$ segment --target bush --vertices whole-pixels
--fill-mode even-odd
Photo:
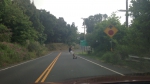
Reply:
[[[28,48],[29,52],[35,52],[36,54],[36,56],[40,56],[45,54],[45,51],[48,51],[46,47],[42,45],[38,42],[29,42],[28,46],[27,44],[27,50]]]
[[[5,66],[9,64],[17,63],[22,61],[27,60],[38,57],[39,56],[45,55],[47,52],[48,51],[47,48],[42,45],[41,45],[37,42],[30,42],[27,46],[27,48],[19,45],[18,44],[14,44],[6,42],[0,42],[0,67]]]
[[[79,49],[80,47],[80,45],[79,44],[75,44],[74,49]]]
[[[127,66],[134,70],[142,72],[149,72],[150,70],[150,65],[149,67],[150,63],[150,62],[146,60],[139,62],[131,61],[127,61],[125,65],[126,66]]]
[[[46,44],[46,47],[49,48],[47,49],[51,51],[56,50],[56,46],[52,43],[48,44]]]
[[[49,43],[51,44],[46,44],[46,48],[47,47],[49,51],[58,50],[68,50],[69,46],[67,44],[61,43]]]
[[[119,56],[122,60],[126,60],[124,59],[128,58],[129,53],[130,55],[131,48],[127,47],[129,46],[123,45],[117,45],[116,50],[115,52],[119,54]]]
[[[101,52],[94,52],[95,55],[101,57],[103,56],[105,52],[103,51],[99,51]]]
[[[10,31],[10,29],[6,29],[8,28],[2,24],[0,24],[0,42],[5,42],[3,41],[9,42],[11,38],[12,34]]]
[[[39,51],[39,50],[41,47],[39,43],[37,42],[31,42],[28,44],[28,48],[29,52],[34,52],[35,50],[35,52]]]
[[[100,58],[104,61],[110,63],[117,64],[118,63],[120,59],[119,59],[118,55],[117,55],[113,52],[107,52]]]
[[[0,45],[0,66],[4,66],[8,64],[16,63],[21,61],[25,59],[23,58],[27,58],[25,57],[29,56],[28,53],[28,51],[24,48],[18,45],[19,44],[14,44],[5,42],[1,42]]]

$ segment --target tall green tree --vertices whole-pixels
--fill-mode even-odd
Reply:
[[[107,20],[102,21],[98,23],[97,24],[95,27],[93,32],[91,33],[87,33],[86,38],[87,41],[90,46],[94,48],[95,52],[103,52],[110,51],[111,47],[110,41],[112,40],[113,46],[113,50],[116,46],[116,44],[121,44],[122,42],[121,38],[122,39],[126,34],[125,33],[125,27],[120,25],[122,24],[119,22],[119,17],[117,17],[115,13],[111,13],[113,14],[111,16],[107,18]],[[118,29],[119,33],[118,31],[112,39],[108,36],[106,35],[104,31],[109,25],[112,25],[114,26]]]
[[[150,44],[150,14],[149,16],[150,12],[149,10],[150,8],[150,1],[148,0],[133,0],[131,1],[132,5],[131,4],[130,8],[131,13],[130,14],[133,18],[131,27],[133,30],[132,36],[133,35],[136,37],[134,38],[140,37],[139,40],[139,41],[137,40],[136,44],[138,42],[141,40],[144,42],[140,43],[140,45],[141,45],[146,48],[143,50],[148,51],[150,51],[150,46],[149,48]],[[140,34],[136,35],[138,34],[136,33],[142,33]]]
[[[15,4],[17,3],[13,3],[13,5],[11,0],[1,0],[0,5],[1,7],[2,5],[2,9],[0,9],[1,13],[1,19],[0,23],[1,23],[6,26],[6,27],[11,29],[12,33],[12,36],[11,41],[13,42],[17,42],[22,44],[26,42],[26,40],[35,40],[37,38],[36,33],[37,33],[32,26],[32,24],[29,20],[29,17],[25,15],[21,9]]]
[[[12,35],[12,37],[10,37],[12,42],[17,42],[21,44],[25,43],[27,39],[28,40],[31,40],[38,41],[42,44],[43,43],[58,42],[67,43],[76,41],[77,37],[77,28],[75,25],[75,23],[70,24],[72,25],[66,23],[64,19],[65,18],[59,18],[57,19],[56,17],[45,10],[37,10],[35,6],[33,1],[31,4],[30,0],[1,0],[0,3],[0,22],[1,22],[0,26],[1,26],[0,30],[2,30],[8,32],[7,30],[11,29]]]
[[[70,41],[68,42],[76,42],[77,38],[77,26],[76,28],[74,21],[71,25],[70,30],[69,28],[69,33],[68,37],[69,35],[69,39]]]
[[[87,18],[84,19],[84,21],[83,25],[86,25],[87,31],[86,29],[87,33],[92,33],[94,30],[95,25],[100,22],[103,21],[103,17],[105,20],[107,17],[107,15],[106,14],[102,15],[104,14],[95,14],[93,17],[92,15]]]
[[[104,20],[106,20],[108,16],[107,14],[104,14],[103,17]]]
[[[54,30],[56,27],[57,21],[56,17],[45,10],[39,10],[40,16],[40,21],[45,28],[44,30],[44,34],[48,35],[47,36],[46,42],[44,43],[48,43],[53,42]],[[57,34],[57,33],[56,32],[56,34]]]
[[[41,44],[45,42],[46,38],[46,34],[44,34],[44,27],[40,21],[40,13],[38,9],[37,10],[35,6],[33,1],[32,4],[30,0],[13,0],[14,3],[18,4],[19,7],[23,10],[24,14],[26,14],[29,18],[29,19],[32,23],[32,27],[37,31],[37,35],[38,37],[37,42],[38,40]]]
[[[65,23],[67,22],[63,19],[65,18],[60,17],[57,19],[54,15],[50,14],[51,13],[46,11],[46,10],[39,10],[40,16],[40,21],[45,28],[44,33],[45,34],[47,35],[47,39],[45,43],[60,42],[65,43],[69,43],[75,41],[74,37],[75,38],[76,38],[77,32],[77,26],[76,28],[75,23],[70,24],[72,25]]]
[[[79,35],[79,39],[82,40],[84,40],[84,33],[80,33]]]
[[[63,35],[64,37],[67,33],[67,30],[66,25],[67,25],[65,21],[64,22],[64,18],[60,17],[57,19],[57,22],[56,26],[54,30],[54,34],[55,42],[63,42]]]
[[[10,42],[11,40],[12,34],[11,30],[6,27],[5,25],[1,24],[0,25],[0,42]]]

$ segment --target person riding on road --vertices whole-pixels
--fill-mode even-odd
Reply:
[[[69,51],[73,56],[74,59],[75,55],[72,49],[72,46],[69,47]]]

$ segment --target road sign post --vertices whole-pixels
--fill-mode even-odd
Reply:
[[[80,46],[84,47],[84,52],[85,50],[85,49],[87,45],[87,44],[86,40],[80,40]]]
[[[111,52],[112,50],[112,38],[110,42],[111,46]]]
[[[111,47],[111,49],[109,50],[113,51],[112,46],[112,38],[118,31],[116,27],[115,29],[115,27],[111,25],[107,27],[104,31],[111,39],[110,43]]]

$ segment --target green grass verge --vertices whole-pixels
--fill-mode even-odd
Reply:
[[[86,52],[80,52],[76,54],[83,56],[86,56],[90,58],[102,61],[101,58],[94,53],[87,54],[89,53]]]
[[[88,54],[85,52],[82,53],[82,52],[77,53],[82,56],[84,56],[94,59],[98,60],[102,62],[108,63],[114,65],[127,68],[130,69],[135,72],[149,72],[150,70],[150,65],[149,67],[150,63],[149,61],[140,60],[142,61],[138,62],[137,62],[129,60],[122,60],[119,55],[116,54],[118,53],[112,52],[100,53],[100,55],[99,55],[95,53]]]
[[[36,58],[40,56],[42,56],[48,53],[48,49],[45,47],[36,42],[33,42],[25,46],[22,46],[18,44],[16,44],[5,42],[0,42],[0,67],[4,67],[14,64],[22,62],[28,60]]]

